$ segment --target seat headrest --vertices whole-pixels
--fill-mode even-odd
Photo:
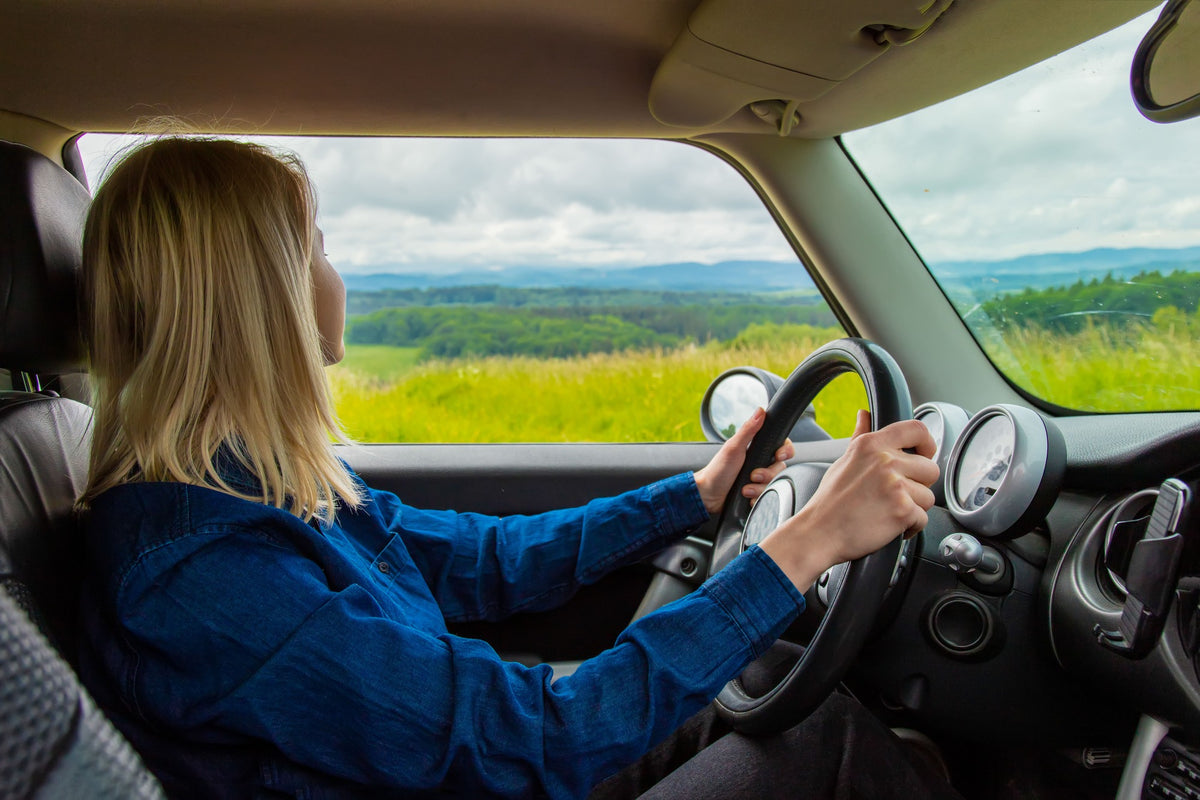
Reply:
[[[39,374],[57,374],[85,369],[78,302],[83,227],[90,200],[88,191],[67,171],[33,149],[7,142],[0,142],[0,367]]]

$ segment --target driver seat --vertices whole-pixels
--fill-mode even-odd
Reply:
[[[72,671],[78,636],[77,617],[83,566],[74,502],[86,479],[91,419],[89,407],[42,388],[67,373],[82,371],[84,362],[76,299],[84,217],[91,197],[69,172],[30,148],[0,141],[0,363],[23,389],[0,391],[0,761],[0,798],[65,797],[160,798],[162,791],[133,750],[97,708]]]

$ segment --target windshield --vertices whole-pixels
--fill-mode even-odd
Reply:
[[[1084,411],[1144,411],[1200,408],[1200,150],[1195,146],[1200,121],[1158,126],[1137,114],[1129,92],[1129,65],[1138,41],[1154,22],[1157,11],[1054,58],[964,96],[844,137],[844,142],[989,357],[1019,388],[1054,405]]]

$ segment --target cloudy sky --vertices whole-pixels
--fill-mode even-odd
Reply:
[[[696,148],[665,142],[291,139],[279,141],[302,156],[318,186],[327,250],[342,273],[439,272],[525,266],[623,267],[687,261],[710,263],[732,259],[787,260],[795,258],[754,194],[731,168]],[[846,143],[927,260],[1000,259],[1029,253],[1086,250],[1096,247],[1200,245],[1200,120],[1161,127],[1138,116],[1129,97],[1128,72],[1133,49],[1154,18],[1151,14],[1073,52],[967,96],[848,137]],[[91,136],[81,142],[92,183],[122,142],[118,137]]]
[[[1158,14],[1154,11],[1109,34],[1012,77],[930,109],[845,137],[845,141],[927,261],[1006,258],[1037,252],[1077,252],[1099,247],[1180,247],[1200,243],[1200,119],[1165,126],[1147,121],[1136,110],[1129,91],[1129,68],[1135,48]]]

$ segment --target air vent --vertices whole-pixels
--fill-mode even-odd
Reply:
[[[1113,586],[1123,600],[1126,593],[1125,578],[1133,548],[1145,533],[1149,519],[1159,492],[1155,488],[1140,491],[1125,498],[1113,511],[1107,523],[1104,548],[1101,558],[1103,567]]]

